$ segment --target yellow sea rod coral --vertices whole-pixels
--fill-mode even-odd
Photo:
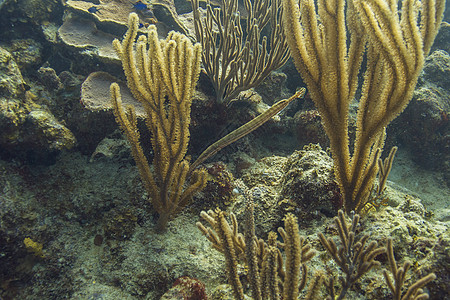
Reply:
[[[179,33],[171,31],[165,40],[159,40],[157,31],[155,26],[148,27],[148,36],[141,36],[137,39],[139,18],[135,13],[129,15],[129,26],[122,42],[114,40],[113,45],[121,61],[127,80],[128,85],[133,95],[144,107],[147,115],[146,124],[152,135],[151,142],[154,154],[152,169],[149,164],[140,143],[140,135],[137,126],[137,119],[134,107],[129,106],[124,108],[122,104],[119,86],[115,82],[111,86],[111,96],[116,120],[126,134],[143,183],[153,207],[159,214],[157,230],[164,231],[170,218],[184,207],[190,200],[193,194],[203,188],[206,183],[206,172],[202,170],[190,170],[189,161],[185,158],[190,136],[189,131],[192,96],[200,71],[201,47],[197,42],[194,46],[187,37]]]

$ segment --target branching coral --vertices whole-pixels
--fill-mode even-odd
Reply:
[[[391,272],[393,279],[391,279],[387,270],[382,271],[386,281],[386,282],[394,297],[392,298],[395,300],[420,300],[429,298],[428,294],[424,293],[423,288],[424,286],[435,279],[436,276],[433,272],[421,278],[414,283],[407,289],[406,293],[402,297],[402,289],[404,285],[406,277],[406,274],[411,267],[411,263],[407,261],[404,263],[402,267],[398,267],[394,256],[393,245],[392,240],[388,238],[386,246],[386,252],[387,254]]]
[[[383,148],[385,127],[404,110],[411,99],[415,86],[441,22],[446,0],[403,0],[399,9],[398,1],[386,0],[338,0],[334,1],[322,0],[302,0],[299,5],[296,0],[283,0],[283,23],[292,57],[300,74],[307,85],[312,98],[320,114],[327,134],[330,140],[330,146],[335,166],[335,173],[344,197],[344,205],[346,213],[353,211],[360,212],[365,205],[377,173],[379,157]],[[350,146],[349,129],[349,108],[359,86],[363,86],[358,106],[356,138],[354,144]],[[364,57],[366,58],[364,75],[360,76]]]
[[[211,242],[213,247],[225,255],[227,272],[229,282],[233,287],[235,299],[244,299],[244,290],[237,271],[238,261],[245,262],[248,266],[248,277],[253,299],[280,299],[280,294],[285,299],[296,299],[300,291],[306,286],[307,272],[306,264],[315,254],[310,245],[306,243],[304,238],[300,236],[296,217],[291,214],[286,215],[284,228],[278,229],[283,241],[282,243],[276,241],[276,235],[273,231],[269,235],[267,243],[255,236],[254,230],[253,207],[252,200],[246,204],[245,219],[246,230],[245,236],[239,233],[237,220],[234,214],[230,213],[231,225],[227,221],[224,212],[218,209],[214,211],[202,212],[200,216],[210,224],[213,228],[207,228],[198,221],[197,226]],[[284,260],[280,249],[284,250],[285,256]],[[313,288],[317,289],[317,284],[313,284]]]
[[[142,103],[148,116],[146,124],[152,135],[151,141],[154,153],[153,170],[150,166],[140,144],[140,136],[137,126],[137,118],[133,107],[129,106],[126,110],[122,107],[119,85],[114,83],[111,86],[111,96],[116,119],[125,133],[131,145],[132,153],[137,165],[144,185],[150,196],[150,200],[159,215],[157,231],[164,231],[169,218],[187,204],[195,192],[203,188],[206,183],[206,172],[202,170],[194,170],[189,173],[189,162],[185,159],[189,138],[190,110],[193,92],[200,72],[200,56],[201,48],[200,44],[192,45],[188,38],[179,33],[171,32],[165,40],[159,40],[155,25],[149,27],[148,37],[142,36],[136,41],[139,20],[137,14],[130,14],[128,30],[122,42],[114,40],[113,45],[120,59],[127,78],[128,85],[135,98]],[[188,175],[191,175],[191,182],[187,183]]]
[[[199,0],[193,0],[192,4],[194,15],[194,22],[197,39],[202,45],[203,49],[202,58],[206,73],[213,83],[218,103],[228,103],[241,92],[259,84],[273,71],[283,66],[289,57],[289,52],[281,23],[282,9],[279,0],[258,0],[254,1],[244,0],[247,15],[246,22],[247,26],[243,29],[241,25],[241,15],[238,9],[238,0],[222,1],[222,7],[213,9],[211,5],[207,4],[206,18],[201,18],[199,8]],[[269,37],[263,36],[262,32],[266,27],[270,27]]]
[[[375,258],[386,251],[383,247],[377,247],[377,242],[373,241],[366,245],[369,236],[365,235],[357,240],[356,231],[359,221],[359,215],[354,215],[350,227],[348,227],[343,211],[341,209],[335,219],[335,222],[341,243],[339,248],[332,239],[326,239],[322,233],[318,234],[321,243],[336,263],[341,269],[345,276],[340,278],[342,287],[337,299],[339,300],[343,299],[352,285],[371,269],[375,266],[381,265]],[[334,281],[332,276],[327,287],[332,299],[335,299]]]

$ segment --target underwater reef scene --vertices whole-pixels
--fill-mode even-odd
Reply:
[[[0,300],[21,299],[181,299],[185,300],[220,299],[437,299],[450,299],[450,24],[450,10],[445,0],[211,0],[0,0]]]

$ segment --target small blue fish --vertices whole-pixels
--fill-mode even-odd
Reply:
[[[142,11],[148,9],[148,6],[144,3],[141,1],[137,1],[134,5],[133,3],[133,8],[138,11]]]
[[[89,12],[94,14],[100,11],[100,9],[94,6],[93,6],[89,8],[88,11]]]

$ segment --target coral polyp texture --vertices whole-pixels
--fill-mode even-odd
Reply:
[[[313,0],[301,1],[300,7],[295,0],[283,0],[284,13],[283,24],[288,34],[287,39],[295,65],[307,85],[312,98],[321,116],[325,130],[330,140],[330,145],[335,167],[335,174],[344,197],[344,206],[347,213],[353,211],[360,212],[366,204],[377,173],[377,162],[384,145],[386,126],[405,109],[412,97],[414,89],[441,23],[445,6],[445,0],[431,1],[403,1],[400,10],[397,4],[386,1],[335,1],[331,4],[323,0],[317,1],[317,8]],[[363,86],[359,100],[356,125],[356,135],[354,143],[350,144],[348,124],[350,104],[356,94],[358,86]],[[363,79],[359,76],[364,56],[367,58]]]
[[[137,118],[134,106],[123,106],[118,83],[111,84],[111,96],[116,120],[120,125],[131,145],[132,152],[152,204],[159,214],[158,225],[159,231],[165,231],[170,217],[181,210],[191,199],[192,195],[203,188],[206,184],[206,173],[202,170],[194,170],[189,173],[189,163],[185,158],[189,140],[190,109],[192,100],[193,90],[197,82],[200,70],[200,56],[201,46],[197,44],[193,45],[186,36],[172,31],[165,40],[159,40],[155,25],[148,29],[148,37],[142,36],[136,41],[138,26],[138,16],[130,13],[129,22],[129,28],[122,42],[114,40],[113,45],[121,61],[127,80],[128,85],[134,97],[144,106],[147,116],[147,126],[152,135],[151,143],[154,151],[153,170],[151,169],[140,142],[140,136],[137,126]],[[189,184],[187,188],[183,188],[185,184]]]

